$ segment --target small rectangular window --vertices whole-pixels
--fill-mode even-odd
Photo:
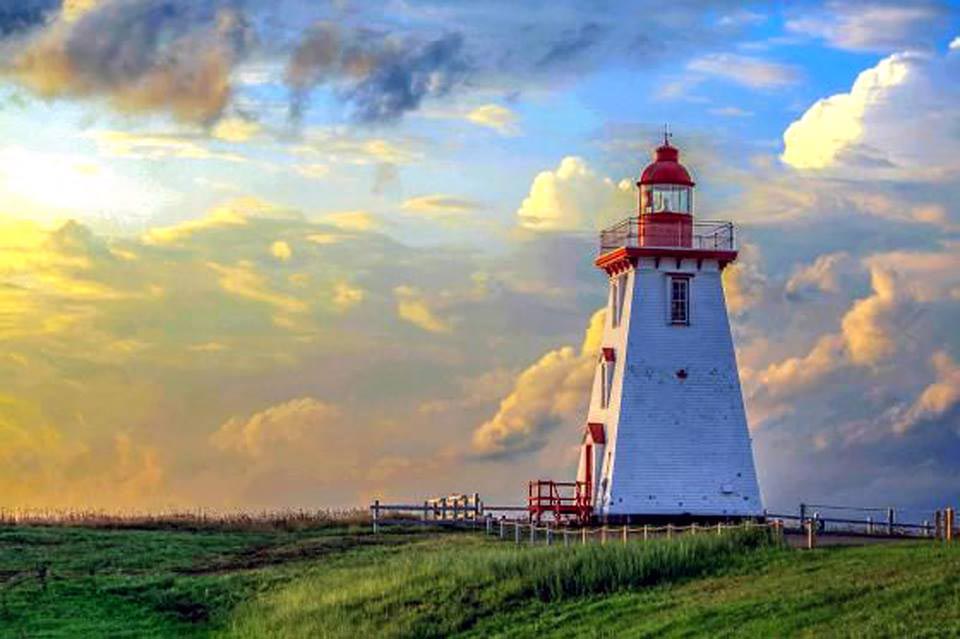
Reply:
[[[627,275],[623,274],[617,278],[616,291],[615,318],[614,327],[617,327],[621,324],[627,286]]]
[[[618,293],[618,278],[610,279],[609,314],[611,325],[615,329],[619,323],[619,316],[617,310],[619,294]]]
[[[604,359],[601,363],[601,408],[609,408],[612,391],[614,373],[615,361]]]
[[[670,278],[669,311],[670,323],[677,325],[688,325],[690,320],[689,311],[689,277],[677,277],[675,276]]]

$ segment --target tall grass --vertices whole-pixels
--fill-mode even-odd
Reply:
[[[736,531],[721,536],[703,535],[672,540],[564,547],[518,548],[508,543],[440,543],[393,557],[385,555],[365,566],[323,571],[297,581],[242,607],[226,635],[240,637],[348,637],[367,636],[390,637],[444,637],[469,628],[488,615],[501,613],[534,600],[549,603],[565,599],[645,587],[717,572],[759,548],[774,547],[777,543],[768,530]]]
[[[292,509],[254,512],[250,511],[176,510],[150,512],[128,511],[37,509],[0,509],[0,526],[57,526],[108,529],[185,530],[229,531],[242,532],[293,531],[326,528],[367,525],[370,521],[370,515],[365,509],[321,510]]]

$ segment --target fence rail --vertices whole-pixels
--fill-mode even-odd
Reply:
[[[601,231],[599,250],[600,254],[623,247],[634,248],[660,248],[719,251],[733,251],[737,249],[734,225],[726,221],[700,221],[660,223],[647,220],[641,221],[641,217],[634,214]]]

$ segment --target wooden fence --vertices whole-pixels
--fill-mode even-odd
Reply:
[[[669,524],[658,526],[645,525],[636,526],[560,527],[555,527],[512,520],[487,518],[485,525],[486,534],[495,535],[504,540],[513,540],[516,545],[521,543],[565,546],[578,545],[640,542],[658,539],[672,539],[700,535],[713,535],[720,536],[732,530],[746,530],[769,529],[776,535],[782,537],[784,530],[783,521],[756,522],[747,519],[741,523],[719,523],[706,525],[694,523],[684,526]]]
[[[957,537],[956,511],[952,507],[936,511],[933,523],[914,524],[896,521],[893,509],[887,509],[886,522],[875,522],[869,516],[864,519],[821,517],[819,513],[802,504],[799,516],[766,514],[762,522],[747,520],[741,523],[691,524],[683,526],[672,524],[657,526],[623,526],[571,527],[538,524],[529,520],[507,519],[504,513],[528,513],[524,506],[486,506],[475,492],[471,497],[455,496],[425,501],[421,504],[381,504],[378,500],[370,506],[374,533],[379,532],[382,525],[415,523],[479,528],[483,527],[488,534],[498,534],[501,538],[526,539],[533,543],[540,541],[548,545],[559,542],[564,544],[577,543],[641,540],[673,537],[686,534],[720,534],[727,529],[755,526],[771,527],[779,534],[802,535],[806,548],[816,547],[818,536],[835,535],[893,538],[922,538],[952,541]],[[881,510],[863,508],[863,512]]]

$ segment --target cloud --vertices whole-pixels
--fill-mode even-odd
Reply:
[[[848,93],[841,93],[819,100],[787,128],[783,136],[784,143],[783,162],[796,169],[823,170],[853,180],[886,179],[929,181],[944,180],[955,174],[960,165],[957,160],[960,145],[956,136],[942,135],[957,126],[956,105],[960,100],[960,91],[950,79],[956,75],[960,61],[916,52],[905,52],[891,55],[859,74]]]
[[[283,262],[287,261],[292,257],[293,253],[289,243],[281,240],[278,240],[270,244],[270,252],[274,257]]]
[[[211,134],[214,138],[227,142],[236,143],[241,143],[249,141],[261,133],[262,128],[259,123],[239,117],[222,118],[212,129]]]
[[[840,276],[842,271],[850,268],[851,264],[850,256],[846,251],[819,255],[812,264],[797,266],[787,282],[784,290],[787,297],[793,299],[800,299],[810,292],[838,293],[840,289]]]
[[[738,260],[724,270],[723,275],[724,292],[727,304],[728,312],[734,315],[739,315],[757,304],[762,298],[766,282],[766,278],[760,268],[761,257],[758,248],[753,244],[743,244],[740,248]]]
[[[323,218],[323,220],[336,227],[343,230],[354,231],[366,231],[378,228],[381,224],[377,217],[370,213],[365,211],[344,211],[327,214]]]
[[[585,410],[597,364],[596,359],[602,337],[605,312],[603,308],[592,315],[579,353],[570,345],[550,351],[518,376],[511,392],[501,402],[496,414],[473,431],[472,448],[478,456],[490,458],[507,457],[541,448],[546,445],[548,435],[562,425],[570,425],[585,418]]]
[[[879,51],[883,52],[906,47],[914,47],[927,42],[944,28],[948,10],[941,2],[923,1],[906,4],[887,2],[847,2],[829,1],[823,8],[789,18],[784,25],[788,31],[821,39],[838,48],[857,51]]]
[[[903,434],[921,424],[939,419],[947,415],[960,404],[960,366],[945,351],[937,351],[931,356],[930,361],[937,375],[936,381],[925,388],[911,405],[897,417],[894,423],[895,432]]]
[[[244,55],[249,46],[250,34],[246,16],[226,2],[194,3],[187,0],[168,0],[160,4],[147,0],[110,0],[62,17],[26,37],[26,42],[12,42],[5,66],[8,75],[43,97],[105,97],[121,110],[132,112],[168,112],[182,121],[208,123],[217,120],[228,104],[231,94],[230,74],[234,64]]]
[[[556,170],[541,171],[535,178],[527,195],[517,213],[519,225],[525,229],[543,231],[595,230],[626,216],[635,205],[635,195],[631,184],[625,180],[616,185],[610,178],[599,176],[581,157],[567,156],[562,159]]]
[[[425,98],[442,96],[464,81],[469,67],[463,49],[463,35],[451,33],[429,41],[418,41],[412,38],[387,37],[370,31],[345,29],[332,23],[318,23],[308,32],[290,57],[286,75],[293,92],[292,114],[299,119],[308,93],[318,85],[332,84],[341,100],[348,104],[353,119],[365,123],[395,121],[407,112],[417,109]]]
[[[450,333],[453,329],[450,323],[436,316],[435,312],[431,309],[426,300],[418,289],[408,286],[399,286],[394,291],[397,301],[397,314],[399,318],[425,331],[433,333]]]
[[[209,160],[213,159],[236,163],[248,162],[248,158],[237,154],[213,151],[206,143],[206,139],[201,137],[177,134],[152,134],[105,130],[96,130],[84,133],[83,137],[94,141],[100,155],[109,158],[148,160],[176,159],[197,160]]]
[[[318,443],[323,439],[326,430],[336,428],[342,412],[335,406],[308,397],[296,399],[270,407],[247,418],[233,417],[222,425],[210,437],[211,444],[220,450],[235,452],[247,457],[260,458],[269,453],[275,453],[277,449],[291,449],[303,444],[308,439]]]
[[[405,200],[401,206],[403,210],[416,213],[448,215],[465,214],[478,208],[478,204],[470,200],[442,194],[433,194],[413,197]]]
[[[285,217],[289,215],[271,203],[254,197],[240,197],[231,200],[214,208],[203,217],[166,227],[153,227],[144,234],[143,241],[148,244],[157,245],[172,245],[191,240],[196,236],[212,230],[221,230],[226,228],[247,226],[252,218],[260,218],[264,219],[280,217]]]
[[[686,66],[689,70],[725,79],[741,85],[753,88],[768,89],[781,87],[797,82],[799,78],[798,71],[794,67],[743,55],[724,53],[713,53],[695,59]]]
[[[319,158],[330,163],[364,166],[369,165],[402,165],[413,164],[423,160],[425,156],[417,140],[400,136],[394,136],[389,139],[382,137],[371,137],[329,128],[312,127],[304,133],[300,142],[293,150],[296,154],[309,158]]]
[[[0,36],[6,35],[30,29],[44,23],[60,6],[60,0],[16,0],[12,2],[6,2],[0,5]]]
[[[494,104],[486,104],[475,108],[465,115],[468,121],[476,125],[492,129],[503,135],[516,135],[519,131],[517,123],[517,115],[509,109],[500,105]]]
[[[334,289],[333,300],[334,305],[340,310],[345,311],[361,303],[365,297],[365,293],[363,289],[355,287],[344,281],[336,284]]]

